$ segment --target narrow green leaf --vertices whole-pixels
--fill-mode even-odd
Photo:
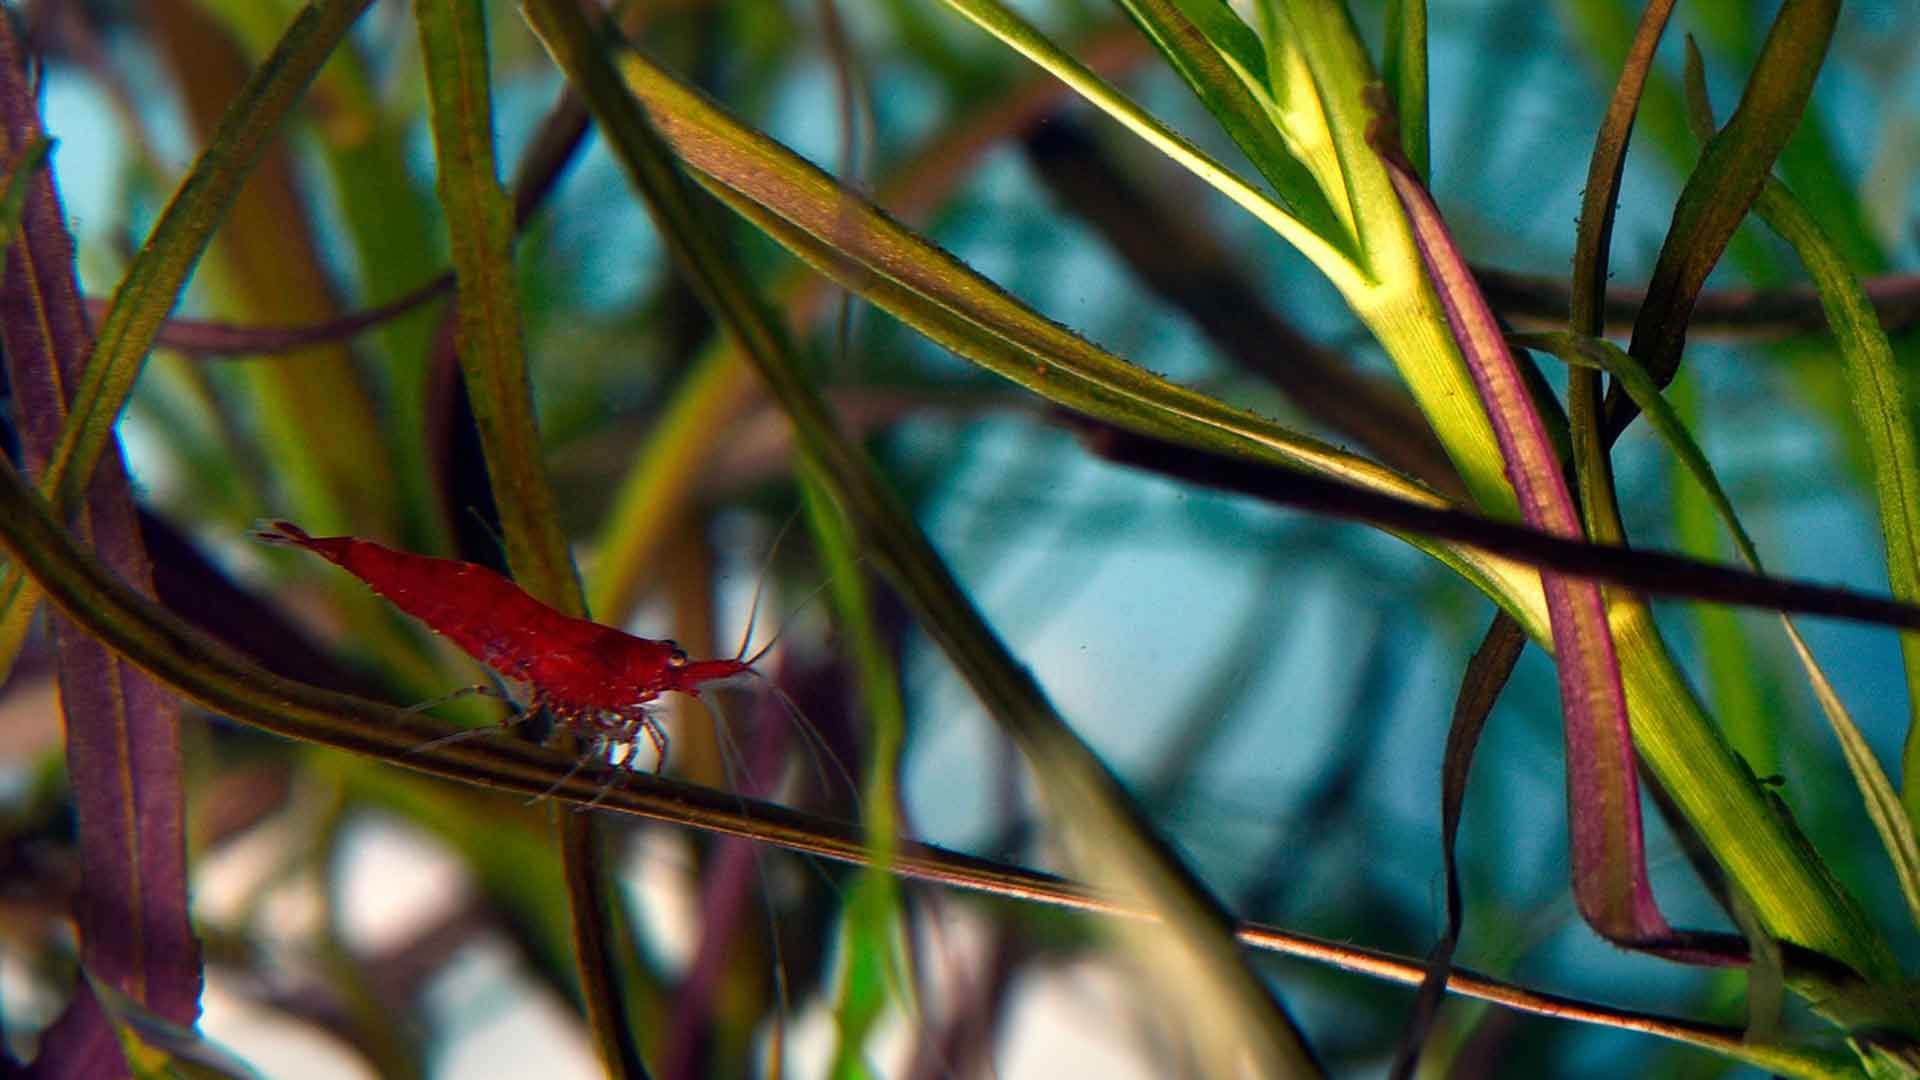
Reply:
[[[1313,173],[1297,158],[1284,133],[1276,126],[1265,55],[1259,39],[1222,0],[1117,0],[1186,82],[1229,136],[1268,181],[1285,205],[1311,230],[1332,244],[1351,250],[1351,222],[1337,215]]]
[[[1693,636],[1702,649],[1702,687],[1723,727],[1728,742],[1758,776],[1776,775],[1780,768],[1780,735],[1786,719],[1768,705],[1784,688],[1783,674],[1762,660],[1749,625],[1730,608],[1702,604],[1689,613],[1695,628]],[[1720,552],[1722,545],[1718,515],[1697,485],[1682,479],[1687,470],[1675,459],[1667,473],[1676,547],[1700,557]],[[1690,428],[1700,414],[1694,381],[1678,377],[1662,395]]]
[[[1787,0],[1779,10],[1737,108],[1726,126],[1709,141],[1681,193],[1628,348],[1661,387],[1671,380],[1679,363],[1691,311],[1706,278],[1767,180],[1771,167],[1803,113],[1831,37],[1839,0]],[[1633,414],[1623,392],[1609,392],[1607,433],[1614,438]]]
[[[1382,71],[1399,123],[1402,151],[1412,165],[1415,175],[1428,183],[1432,183],[1429,126],[1427,5],[1425,0],[1387,0],[1385,46]]]
[[[1920,602],[1920,460],[1916,459],[1915,431],[1901,372],[1888,340],[1856,277],[1816,224],[1782,184],[1769,179],[1754,206],[1759,216],[1797,251],[1818,289],[1844,363],[1857,423],[1868,447],[1891,590],[1896,598]],[[1905,633],[1900,639],[1912,716],[1903,759],[1903,787],[1909,817],[1920,824],[1920,635]]]
[[[481,0],[419,0],[415,7],[426,72],[440,196],[449,228],[456,283],[460,361],[513,574],[537,597],[572,616],[585,614],[584,599],[557,516],[531,401],[512,258],[514,214],[496,170],[485,10]],[[618,1077],[643,1077],[648,1074],[629,1020],[620,974],[619,935],[593,819],[556,811],[555,822],[570,905],[582,1000],[603,1064]]]
[[[583,603],[545,475],[544,458],[533,413],[520,322],[520,302],[513,274],[513,213],[496,171],[484,9],[478,0],[421,0],[416,7],[426,71],[438,173],[437,185],[447,221],[456,280],[459,355],[502,521],[502,530],[513,575],[537,597],[575,616],[583,613]]]
[[[1236,203],[1305,254],[1329,278],[1345,291],[1362,287],[1365,275],[1346,252],[1344,245],[1323,237],[1316,230],[1134,104],[998,0],[946,0],[951,7],[1072,87],[1077,93]]]
[[[584,97],[679,263],[706,304],[737,339],[791,420],[803,455],[860,531],[926,627],[1033,765],[1078,863],[1105,886],[1150,904],[1165,915],[1165,922],[1140,942],[1175,973],[1168,981],[1182,992],[1168,999],[1194,1027],[1192,1045],[1210,1060],[1244,1062],[1263,1074],[1319,1072],[1290,1018],[1247,965],[1230,936],[1231,921],[1217,902],[1152,832],[1105,766],[1052,709],[1039,687],[985,623],[861,449],[843,438],[817,394],[801,375],[791,349],[751,288],[702,227],[666,146],[608,58],[604,43],[571,0],[527,0],[524,10],[543,42]]]
[[[1753,205],[1758,216],[1794,248],[1813,280],[1846,369],[1855,415],[1867,442],[1892,592],[1898,599],[1920,597],[1920,463],[1900,371],[1888,339],[1855,274],[1815,222],[1780,182],[1768,176]],[[1887,779],[1797,635],[1789,625],[1796,649],[1807,666],[1893,864],[1916,921],[1920,921],[1920,850],[1913,831],[1920,820],[1920,634],[1902,633],[1901,644],[1912,716],[1903,754],[1904,811],[1895,822],[1886,819],[1884,803],[1893,795]],[[1698,136],[1706,139],[1714,124],[1699,51],[1689,37],[1685,77],[1690,119]]]
[[[907,722],[896,667],[874,617],[873,599],[860,562],[855,532],[823,482],[803,468],[801,476],[805,506],[820,546],[837,624],[848,647],[868,723],[870,754],[862,798],[869,862],[859,875],[842,915],[839,985],[833,1010],[838,1021],[833,1072],[837,1077],[866,1069],[862,1050],[889,1002],[905,999],[913,985],[906,969],[910,953],[902,948],[904,915],[899,889],[892,873],[900,829],[898,775]]]

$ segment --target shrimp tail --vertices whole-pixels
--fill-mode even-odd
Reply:
[[[256,523],[252,533],[253,539],[273,545],[300,548],[310,551],[364,578],[366,574],[356,563],[352,553],[359,548],[376,546],[348,537],[315,537],[293,523],[278,519],[263,519]]]
[[[253,526],[252,537],[261,542],[283,546],[309,546],[314,539],[298,526],[284,520],[274,519],[261,519]]]

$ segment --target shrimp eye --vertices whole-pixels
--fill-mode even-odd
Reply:
[[[680,668],[684,667],[690,662],[686,652],[676,647],[668,659],[668,666],[675,668]]]

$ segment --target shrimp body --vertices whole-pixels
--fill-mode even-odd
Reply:
[[[543,603],[504,576],[477,564],[409,553],[353,537],[314,537],[289,522],[271,521],[256,530],[256,537],[266,542],[300,547],[326,558],[502,676],[531,687],[535,708],[545,706],[560,722],[579,733],[614,742],[630,742],[636,733],[645,732],[665,757],[665,735],[644,708],[666,691],[698,696],[703,683],[752,671],[750,664],[739,658],[692,661],[674,641],[644,638],[561,612]]]

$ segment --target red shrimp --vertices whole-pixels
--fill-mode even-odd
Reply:
[[[378,593],[500,675],[531,687],[533,709],[547,708],[557,722],[594,741],[630,747],[620,765],[630,762],[637,734],[644,733],[658,753],[657,770],[665,766],[667,735],[646,708],[669,690],[698,697],[703,683],[756,672],[747,658],[692,660],[674,641],[645,638],[565,614],[541,602],[507,578],[481,565],[399,551],[354,537],[313,537],[288,521],[263,521],[253,534],[261,541],[307,549],[344,568]]]

